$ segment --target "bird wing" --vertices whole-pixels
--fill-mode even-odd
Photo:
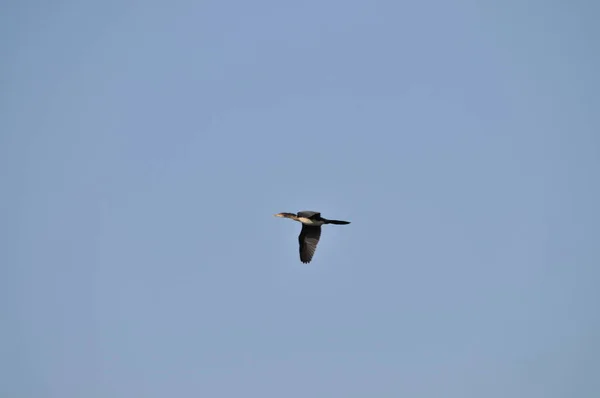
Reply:
[[[305,217],[307,218],[320,217],[321,212],[309,211],[301,211],[297,213],[298,217]]]
[[[311,260],[315,252],[320,238],[321,232],[321,226],[308,226],[303,224],[301,232],[299,236],[299,248],[300,258],[303,263],[310,263]]]

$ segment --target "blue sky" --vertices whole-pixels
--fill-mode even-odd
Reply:
[[[0,396],[24,398],[109,397],[468,397],[593,397],[599,392],[600,318],[598,311],[600,125],[598,5],[590,1],[275,1],[64,1],[60,2],[8,1],[0,18],[0,171],[2,179],[0,238],[2,309]],[[299,263],[297,241],[300,224],[273,216],[274,212],[321,211],[324,217],[351,221],[350,226],[326,226],[312,264]]]

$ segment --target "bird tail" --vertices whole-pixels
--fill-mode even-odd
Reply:
[[[333,220],[325,220],[326,225],[327,224],[344,225],[350,224],[351,223],[347,221]]]

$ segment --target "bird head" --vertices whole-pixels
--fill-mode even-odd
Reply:
[[[298,217],[294,214],[292,213],[288,213],[284,212],[282,213],[278,213],[274,215],[275,217],[290,218],[294,218]]]

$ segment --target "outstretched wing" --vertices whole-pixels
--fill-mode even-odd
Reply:
[[[303,224],[301,232],[299,236],[299,248],[300,258],[303,263],[310,263],[311,260],[315,252],[320,238],[321,232],[321,226],[308,226]]]

